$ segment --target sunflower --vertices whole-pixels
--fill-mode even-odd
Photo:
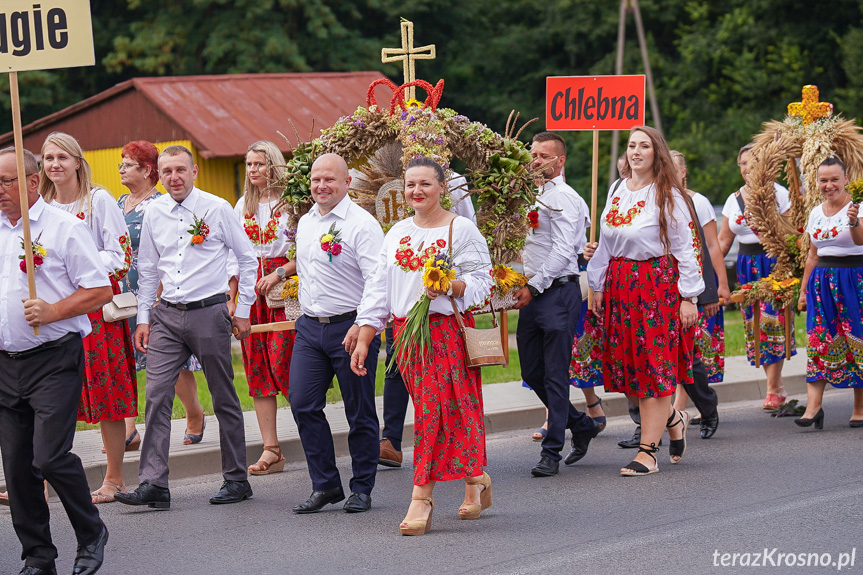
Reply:
[[[423,275],[423,281],[424,287],[437,291],[445,292],[449,289],[451,281],[455,279],[457,273],[452,269],[444,269],[432,266],[426,266]]]
[[[492,269],[491,274],[495,281],[501,294],[506,295],[509,291],[515,287],[520,287],[526,284],[526,277],[519,273],[509,266],[499,265]]]

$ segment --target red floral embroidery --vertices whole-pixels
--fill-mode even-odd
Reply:
[[[630,226],[635,218],[639,215],[645,206],[646,204],[644,200],[637,202],[635,206],[631,207],[627,212],[625,216],[621,216],[619,212],[619,197],[615,197],[612,201],[612,207],[606,215],[605,222],[612,227]]]
[[[280,215],[277,211],[262,230],[256,220],[256,216],[247,217],[244,221],[244,230],[251,241],[256,245],[269,245],[276,239],[278,227],[278,219]]]

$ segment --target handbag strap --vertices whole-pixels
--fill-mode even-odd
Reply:
[[[453,297],[448,296],[450,300],[456,321],[461,332],[464,332],[465,329],[462,318]],[[453,223],[457,216],[451,220],[449,225],[448,250],[450,257],[452,256],[452,243]],[[492,314],[492,320],[494,327],[498,327],[498,326],[495,314],[496,313],[491,299],[489,299],[489,304]]]
[[[735,193],[735,197],[741,213],[745,217],[746,208],[744,200],[742,194],[742,192]]]

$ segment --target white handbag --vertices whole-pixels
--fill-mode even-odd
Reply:
[[[132,292],[124,292],[119,294],[114,295],[111,301],[104,305],[102,309],[104,322],[115,322],[127,319],[137,315],[137,298]]]

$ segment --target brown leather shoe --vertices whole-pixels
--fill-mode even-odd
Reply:
[[[381,465],[389,467],[400,468],[402,464],[402,458],[403,460],[402,452],[395,449],[389,439],[384,439],[380,441],[380,446],[379,465]]]

